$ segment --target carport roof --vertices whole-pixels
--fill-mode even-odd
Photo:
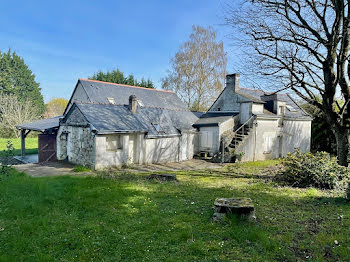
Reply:
[[[45,119],[44,119],[28,123],[24,123],[15,127],[18,129],[35,131],[44,132],[50,129],[58,128],[59,126],[59,119],[63,117],[64,116],[59,116],[51,118]]]

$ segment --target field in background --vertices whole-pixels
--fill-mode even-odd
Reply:
[[[179,182],[160,183],[146,179],[147,174],[117,173],[106,172],[87,177],[71,176],[32,178],[14,171],[0,180],[0,261],[200,261],[350,261],[350,205],[339,193],[311,188],[307,189],[299,189],[287,187],[279,187],[268,179],[271,173],[267,172],[278,167],[278,160],[265,162],[232,164],[221,170],[193,171],[182,171],[176,172]],[[230,219],[221,224],[211,221],[213,201],[218,197],[250,197],[256,205],[257,222],[246,222]]]
[[[21,139],[19,138],[0,138],[0,156],[2,156],[6,150],[6,145],[8,140],[11,140],[15,149],[14,151],[14,155],[21,155]],[[37,154],[38,150],[38,141],[37,137],[27,137],[26,140],[26,154]]]

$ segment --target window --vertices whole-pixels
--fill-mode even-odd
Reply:
[[[120,135],[117,135],[113,136],[107,136],[106,139],[106,151],[114,151],[121,150],[123,149],[123,145],[122,136]]]
[[[265,152],[263,153],[271,153],[271,137],[267,136],[266,138],[265,136]]]
[[[108,97],[107,99],[110,104],[115,104],[115,102],[114,98]]]
[[[165,133],[161,126],[159,124],[153,123],[152,124],[153,126],[158,133]]]

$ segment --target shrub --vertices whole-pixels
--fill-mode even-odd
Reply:
[[[11,140],[8,140],[6,144],[6,149],[3,154],[3,155],[0,160],[0,175],[7,175],[9,170],[11,169],[11,157],[12,159],[14,149],[13,144]]]
[[[349,182],[346,190],[345,198],[349,201],[350,201],[350,184]]]
[[[282,164],[286,167],[286,171],[276,176],[276,180],[285,184],[296,187],[314,187],[324,189],[341,189],[345,187],[349,177],[349,169],[345,167],[338,165],[336,158],[331,157],[327,152],[318,152],[314,154],[308,153],[302,153],[296,150],[293,154],[289,153],[287,157],[282,160]]]

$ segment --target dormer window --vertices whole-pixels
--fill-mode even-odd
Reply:
[[[107,98],[108,102],[111,104],[115,104],[115,102],[114,98],[108,97]]]
[[[161,126],[160,125],[156,123],[152,123],[152,124],[156,131],[160,134],[164,134],[165,133]]]
[[[284,116],[285,114],[285,106],[279,106],[279,111],[280,115]]]

